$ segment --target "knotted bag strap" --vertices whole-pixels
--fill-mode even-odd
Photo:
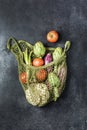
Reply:
[[[21,61],[19,62],[23,62],[23,50],[21,49],[24,49],[20,46],[24,45],[25,47],[30,49],[31,51],[33,48],[33,46],[29,43],[23,40],[16,41],[18,40],[14,39],[16,38],[10,37],[7,42],[7,47],[15,56],[18,62]]]

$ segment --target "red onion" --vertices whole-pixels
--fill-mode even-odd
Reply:
[[[47,53],[47,54],[44,59],[45,63],[45,65],[51,62],[52,61],[52,57],[51,53]]]

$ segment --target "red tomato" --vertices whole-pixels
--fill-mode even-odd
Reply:
[[[32,66],[36,66],[36,67],[44,65],[44,60],[41,58],[36,58],[34,59],[32,64],[34,65]]]
[[[42,69],[36,72],[36,77],[39,82],[41,82],[45,80],[47,76],[47,71],[44,69]]]
[[[47,41],[53,43],[57,42],[59,38],[59,35],[57,31],[53,30],[49,32],[48,31],[47,37]]]
[[[20,81],[24,84],[26,84],[28,80],[27,78],[27,74],[28,73],[25,72],[21,73],[19,77]]]

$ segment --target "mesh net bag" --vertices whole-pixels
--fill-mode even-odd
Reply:
[[[66,52],[69,50],[70,46],[70,41],[67,41],[64,46],[63,48],[59,47],[54,48],[46,47],[45,48],[45,56],[48,52],[49,53],[52,55],[52,59],[54,59],[50,62],[48,64],[37,67],[32,65],[32,61],[37,57],[34,52],[34,49],[35,45],[33,45],[23,40],[18,40],[20,41],[15,40],[12,36],[11,38],[9,38],[7,43],[7,47],[15,56],[17,60],[18,64],[18,66],[19,80],[21,84],[24,91],[25,95],[26,98],[29,103],[35,106],[39,106],[39,107],[43,106],[52,101],[56,101],[60,96],[64,89],[67,75],[67,71],[66,56]],[[37,47],[37,53],[39,48],[40,47]]]

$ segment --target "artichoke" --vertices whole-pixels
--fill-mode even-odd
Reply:
[[[61,86],[60,85],[60,80],[56,74],[52,72],[51,71],[48,75],[48,80],[51,86],[54,87],[56,86],[57,87]]]
[[[35,43],[34,48],[34,54],[37,56],[35,57],[40,57],[41,58],[45,55],[46,49],[41,41],[39,41]]]
[[[54,61],[58,60],[61,56],[63,51],[61,47],[57,47],[53,53],[53,59]]]

